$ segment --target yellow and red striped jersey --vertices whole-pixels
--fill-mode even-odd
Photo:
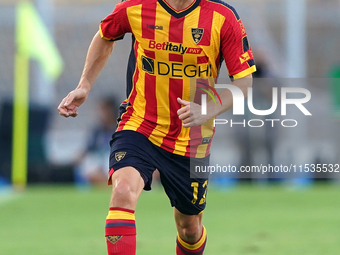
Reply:
[[[122,112],[117,131],[124,130],[132,130],[142,133],[153,143],[168,151],[179,155],[202,158],[208,155],[214,131],[212,118],[202,126],[187,128],[182,127],[182,123],[177,114],[180,105],[177,101],[178,97],[188,101],[196,93],[190,84],[191,79],[217,78],[220,66],[224,59],[231,79],[237,79],[242,78],[256,71],[253,55],[249,45],[247,35],[239,16],[233,7],[219,0],[196,0],[186,9],[179,11],[175,10],[164,0],[127,0],[118,4],[113,12],[103,20],[100,26],[101,38],[109,40],[115,40],[122,39],[126,33],[132,33],[133,44],[129,60],[127,75],[127,98],[121,105]]]

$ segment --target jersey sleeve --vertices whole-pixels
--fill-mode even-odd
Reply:
[[[121,2],[116,5],[116,6],[113,12],[109,15],[103,20],[102,21],[99,27],[100,34],[102,38],[107,40],[114,41],[119,40],[124,38],[125,33],[131,32],[131,28],[129,22],[127,14],[127,7],[126,2]]]
[[[237,13],[234,9],[230,9],[230,15],[226,15],[224,23],[221,30],[221,48],[222,52],[231,80],[239,79],[244,77],[256,71],[255,61],[254,60],[252,51],[249,44],[247,35],[244,27],[240,18]]]

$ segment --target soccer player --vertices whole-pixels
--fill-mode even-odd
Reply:
[[[112,13],[103,20],[89,48],[83,73],[78,86],[64,98],[58,108],[61,115],[74,117],[78,116],[78,108],[86,99],[90,90],[112,51],[115,41],[122,39],[126,33],[132,33],[132,46],[127,73],[127,99],[121,104],[117,131],[112,135],[109,171],[109,181],[113,189],[105,230],[108,254],[133,255],[136,251],[136,229],[134,212],[137,201],[143,189],[151,190],[152,174],[155,169],[159,169],[161,182],[174,208],[175,220],[178,233],[176,251],[176,255],[193,254],[203,254],[207,236],[206,230],[202,224],[202,215],[206,204],[207,178],[190,178],[190,163],[203,166],[209,164],[209,152],[214,130],[213,121],[216,116],[232,107],[232,93],[227,89],[219,94],[222,104],[215,104],[211,99],[207,104],[207,115],[201,115],[200,96],[203,90],[190,86],[192,79],[204,80],[217,78],[221,62],[225,60],[233,84],[241,89],[245,95],[248,87],[252,85],[252,74],[256,69],[246,32],[238,14],[233,7],[219,0],[128,0],[118,4]]]

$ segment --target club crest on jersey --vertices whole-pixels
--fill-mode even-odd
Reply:
[[[115,158],[117,162],[118,162],[124,158],[126,154],[126,152],[119,152],[115,153]]]
[[[192,37],[195,43],[198,44],[201,40],[203,36],[204,30],[203,28],[191,28],[191,31]]]

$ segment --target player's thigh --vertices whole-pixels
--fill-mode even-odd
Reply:
[[[113,185],[111,204],[112,207],[121,207],[129,209],[134,209],[136,205],[139,196],[143,189],[149,190],[151,189],[152,175],[156,167],[151,162],[150,158],[152,158],[152,146],[150,141],[143,135],[134,131],[119,131],[114,134],[111,141],[111,146],[109,166],[110,167],[109,176],[109,184]]]
[[[121,207],[130,209],[134,209],[137,203],[137,201],[144,187],[144,181],[139,172],[134,167],[128,166],[119,169],[119,170],[114,172],[111,176],[112,186],[112,194],[110,204],[111,207]]]
[[[129,166],[121,168],[119,170],[114,172],[111,177],[113,190],[118,189],[116,188],[124,189],[120,192],[131,192],[139,196],[142,191],[144,187],[144,181],[142,177],[141,176],[139,171],[133,167]]]
[[[109,176],[108,183],[111,184],[112,182],[112,178],[115,174],[117,180],[117,178],[127,181],[130,177],[130,174],[121,173],[123,168],[132,168],[135,170],[132,174],[139,180],[141,178],[137,178],[136,170],[140,174],[139,175],[144,181],[144,190],[151,190],[152,175],[156,168],[152,162],[152,158],[154,157],[152,144],[144,135],[135,131],[125,130],[114,133],[111,142],[111,146],[109,166]],[[127,171],[129,172],[132,170],[131,169]]]
[[[167,152],[162,154],[161,159],[164,163],[158,162],[157,168],[160,170],[160,178],[166,193],[171,201],[171,205],[175,207],[180,212],[185,215],[199,215],[205,208],[208,183],[208,178],[192,178],[190,171],[190,166],[193,160],[187,157],[176,155],[171,155]],[[209,157],[201,159],[197,159],[201,165],[207,164],[209,160]]]

